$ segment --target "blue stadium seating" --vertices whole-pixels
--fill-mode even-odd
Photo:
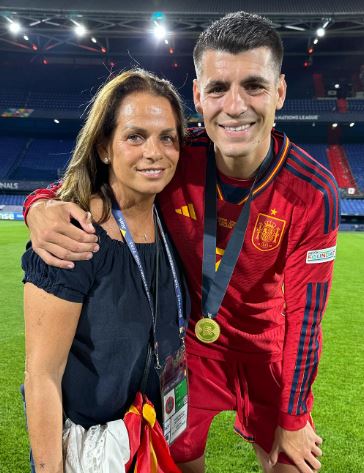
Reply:
[[[57,111],[58,110],[68,110],[83,111],[91,98],[90,93],[73,93],[51,92],[41,92],[33,91],[27,92],[15,90],[11,91],[5,90],[7,91],[0,91],[0,109],[17,108],[25,108]]]
[[[28,93],[23,90],[16,90],[18,89],[11,90],[3,88],[0,88],[0,108],[13,108],[24,107],[26,103]]]
[[[348,110],[352,112],[364,112],[364,100],[358,99],[350,99],[350,98],[347,100],[348,104]]]
[[[344,147],[351,169],[360,190],[364,191],[364,144],[345,144]]]
[[[19,180],[53,181],[59,177],[63,171],[70,157],[71,151],[74,145],[74,141],[69,139],[65,140],[49,139],[34,139],[31,143],[27,151],[19,165],[9,177],[10,179]]]
[[[309,99],[287,99],[282,110],[277,113],[278,114],[316,114],[326,112],[331,112],[336,111],[336,99],[325,99],[321,100]]]
[[[25,197],[24,195],[18,195],[0,194],[0,205],[22,206],[24,201]]]
[[[27,140],[24,138],[0,137],[0,178],[2,179],[6,178],[9,171],[11,167],[22,151],[23,150]]]
[[[341,215],[363,216],[364,216],[364,199],[341,199]]]
[[[52,110],[56,111],[59,110],[84,110],[90,98],[85,95],[74,93],[40,92],[31,92],[27,100],[27,107],[35,109]]]
[[[325,144],[312,144],[307,143],[303,144],[298,145],[310,154],[310,155],[322,164],[328,169],[330,169],[330,167],[328,159],[326,153],[327,145]]]

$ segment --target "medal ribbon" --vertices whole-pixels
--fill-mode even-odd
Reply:
[[[156,335],[157,307],[157,299],[155,302],[155,306],[153,306],[152,296],[147,282],[143,266],[135,243],[130,232],[123,214],[116,201],[114,199],[112,207],[112,213],[118,224],[127,245],[134,259],[140,273],[143,285],[152,315],[153,341],[154,350],[156,361],[156,368],[160,370],[161,366],[159,360],[158,343]],[[176,298],[178,317],[179,335],[184,345],[185,328],[185,324],[183,316],[183,305],[182,292],[178,278],[174,260],[171,252],[156,208],[153,205],[153,213],[157,226],[156,236],[157,254],[157,265],[156,286],[158,286],[158,276],[159,240],[159,234],[161,235],[166,251],[169,264],[171,268]]]
[[[241,211],[238,219],[233,229],[228,243],[219,265],[218,270],[215,272],[216,258],[217,207],[217,196],[216,187],[217,181],[215,155],[213,145],[210,145],[208,156],[206,174],[205,196],[204,201],[205,209],[202,270],[202,313],[204,317],[215,318],[220,308],[223,299],[226,293],[231,277],[244,242],[245,234],[249,219],[251,202],[255,185],[268,168],[273,156],[273,151],[271,146],[259,169],[249,192],[248,198]]]

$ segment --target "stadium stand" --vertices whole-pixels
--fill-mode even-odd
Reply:
[[[344,189],[349,188],[354,188],[357,193],[358,187],[352,172],[343,147],[339,145],[330,145],[327,150],[327,154],[331,169],[337,181],[339,187]]]
[[[28,92],[24,90],[18,89],[6,89],[2,86],[0,89],[0,108],[7,108],[24,107],[25,103],[26,103],[27,99]]]
[[[341,199],[341,215],[362,216],[364,216],[364,199]]]
[[[344,147],[349,164],[358,186],[361,191],[364,192],[364,144],[345,144]]]
[[[299,113],[304,114],[314,114],[322,112],[332,112],[336,110],[336,100],[334,99],[287,99],[282,110],[278,114],[294,113],[295,114]]]
[[[11,194],[0,194],[0,205],[13,206],[22,206],[23,204],[24,199],[25,195]]]
[[[358,99],[349,98],[347,99],[348,105],[348,109],[349,111],[360,112],[364,112],[364,100]]]
[[[24,148],[27,140],[25,138],[5,137],[0,137],[0,178],[2,179],[6,178],[9,171],[16,161]]]
[[[8,109],[11,108],[25,108],[47,110],[77,110],[84,109],[86,106],[89,98],[79,93],[32,91],[30,90],[26,93],[21,91],[13,90],[8,93],[0,92],[0,108]]]
[[[74,145],[74,141],[69,139],[65,140],[53,139],[35,139],[30,142],[27,150],[18,165],[8,177],[9,179],[16,180],[51,181],[56,180],[61,174],[66,164],[70,157],[71,150]]]
[[[305,143],[298,145],[301,147],[305,150],[313,157],[322,164],[328,169],[330,169],[330,165],[327,156],[326,152],[327,146],[326,144],[319,144]]]
[[[29,93],[29,95],[27,99],[26,106],[33,109],[41,109],[46,110],[48,109],[56,111],[59,110],[77,110],[84,109],[86,105],[85,100],[80,93],[71,93],[49,92],[38,92],[34,91]]]

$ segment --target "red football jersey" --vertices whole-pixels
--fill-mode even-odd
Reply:
[[[192,312],[187,342],[189,352],[202,356],[214,358],[238,357],[249,362],[283,360],[281,411],[280,425],[293,429],[305,426],[312,402],[311,386],[316,374],[321,346],[321,321],[326,305],[331,282],[339,217],[339,201],[336,183],[331,173],[282,134],[273,131],[273,158],[267,171],[256,184],[243,246],[216,320],[222,329],[218,340],[211,344],[202,344],[194,334],[195,323],[201,316],[201,294],[204,214],[204,189],[209,140],[204,132],[196,131],[191,137],[182,154],[175,177],[159,197],[159,204],[168,230],[182,259],[191,292]],[[224,200],[218,188],[216,264],[217,268],[246,197],[237,205]]]
[[[305,426],[312,404],[311,386],[316,375],[321,348],[321,322],[330,290],[340,212],[337,186],[331,173],[286,137],[276,131],[272,132],[273,156],[268,169],[255,185],[248,224],[243,245],[227,291],[216,319],[222,329],[218,341],[208,345],[199,342],[194,333],[194,325],[201,316],[201,296],[204,212],[204,190],[207,158],[210,142],[203,130],[192,131],[182,152],[175,177],[158,198],[165,224],[180,255],[189,284],[192,303],[191,321],[188,329],[187,346],[189,352],[217,359],[233,357],[249,362],[282,360],[280,423],[283,428],[296,429]],[[223,200],[222,190],[218,188],[216,270],[227,244],[232,230],[247,197],[236,205]],[[52,197],[57,186],[46,190],[41,190],[30,196],[25,203],[25,213],[36,198]]]

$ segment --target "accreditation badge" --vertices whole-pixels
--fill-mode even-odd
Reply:
[[[177,352],[167,357],[163,366],[159,374],[162,400],[163,422],[163,430],[167,443],[170,445],[186,430],[187,426],[188,402],[188,392],[187,369],[186,352],[184,343]]]

